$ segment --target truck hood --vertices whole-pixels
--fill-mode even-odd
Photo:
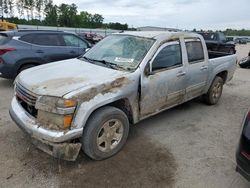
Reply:
[[[45,95],[52,96],[61,97],[75,90],[85,87],[89,87],[112,81],[123,76],[129,72],[125,72],[116,70],[93,64],[82,60],[76,59],[70,59],[49,64],[38,66],[24,71],[17,76],[16,82],[17,82],[30,91],[38,95]]]

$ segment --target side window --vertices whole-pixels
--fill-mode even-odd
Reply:
[[[30,43],[32,43],[34,36],[31,34],[27,34],[29,35],[25,35],[21,37],[20,38],[19,40]]]
[[[59,38],[58,35],[54,34],[34,34],[34,38],[32,43],[35,44],[45,46],[61,46],[61,43]]]
[[[87,46],[86,42],[85,42],[79,38],[73,35],[63,35],[63,39],[64,41],[66,46],[76,47],[87,48]]]
[[[201,39],[186,39],[185,41],[187,52],[188,57],[188,61],[190,64],[194,63],[198,63],[204,61],[204,52],[201,41],[199,40]]]
[[[182,59],[180,43],[178,41],[178,44],[172,44],[165,47],[159,52],[153,62],[152,66],[152,70],[154,71],[162,69],[165,69],[178,66],[182,66]]]

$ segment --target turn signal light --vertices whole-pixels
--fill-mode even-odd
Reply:
[[[65,129],[70,127],[73,119],[73,115],[65,115],[64,118],[64,125],[63,126]]]
[[[250,160],[250,154],[249,154],[244,151],[242,151],[241,154],[249,160]]]

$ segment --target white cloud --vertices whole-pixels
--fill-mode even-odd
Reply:
[[[83,0],[76,2],[72,0],[54,0],[55,4],[65,3],[69,4],[74,3],[77,5],[79,10],[84,10],[93,13],[97,13],[103,15],[105,19],[104,22],[116,22],[127,23],[131,26],[135,27],[148,25],[166,27],[177,27],[181,29],[191,29],[195,28],[200,29],[217,29],[234,28],[238,29],[245,28],[250,29],[250,24],[249,20],[250,16],[249,5],[249,0],[240,0],[236,1],[232,0],[219,0],[221,1],[213,0],[170,0],[166,1],[154,0],[149,1],[139,0],[115,0],[117,1],[109,0]]]

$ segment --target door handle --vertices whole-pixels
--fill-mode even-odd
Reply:
[[[36,50],[36,53],[44,53],[44,51],[42,50]]]
[[[199,69],[202,70],[207,70],[208,68],[208,66],[203,66]]]
[[[181,77],[186,75],[186,72],[182,71],[181,71],[177,73],[177,77]]]

